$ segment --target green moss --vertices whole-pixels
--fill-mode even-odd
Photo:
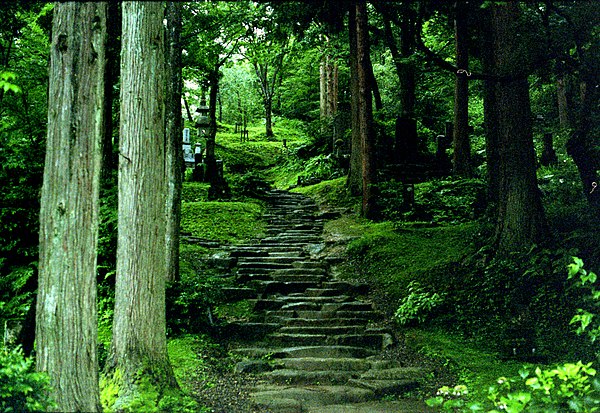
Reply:
[[[471,239],[477,226],[473,223],[451,226],[428,228],[413,228],[397,229],[391,222],[373,223],[365,220],[355,221],[353,226],[347,220],[341,224],[334,224],[339,232],[346,228],[350,235],[362,234],[362,236],[349,244],[348,251],[351,260],[359,270],[359,275],[375,282],[383,286],[391,293],[393,298],[398,299],[402,296],[405,288],[411,280],[424,281],[431,284],[442,270],[453,263],[459,262],[462,258],[472,252]]]
[[[194,202],[182,204],[181,232],[197,237],[225,242],[235,243],[246,239],[259,237],[264,233],[265,223],[261,218],[262,214],[262,207],[255,203],[229,202]]]
[[[347,208],[354,208],[359,202],[359,198],[350,195],[346,187],[346,177],[341,177],[336,179],[321,182],[317,184],[293,189],[292,192],[295,192],[303,194],[312,198],[318,203],[327,206]]]
[[[210,184],[198,182],[184,182],[182,188],[182,202],[193,202],[208,201],[208,191]]]
[[[443,385],[453,386],[457,384],[466,384],[469,390],[476,399],[485,399],[487,395],[487,389],[497,381],[498,377],[506,377],[517,376],[524,363],[502,359],[497,354],[470,343],[460,336],[449,333],[441,329],[410,329],[405,332],[405,344],[450,369],[452,376],[456,377],[456,383],[439,383]]]

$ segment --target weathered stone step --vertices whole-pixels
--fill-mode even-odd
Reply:
[[[290,244],[313,243],[318,243],[322,242],[321,237],[317,236],[309,236],[281,235],[277,235],[279,236],[266,237],[261,240],[261,245],[265,244],[274,243],[286,243]]]
[[[343,292],[337,289],[327,288],[309,288],[303,293],[307,296],[318,297],[324,297],[341,295],[342,293]]]
[[[294,334],[298,334],[337,335],[358,334],[365,331],[365,325],[347,325],[345,326],[287,326],[283,327],[279,330],[281,333]]]
[[[249,272],[256,271],[271,270],[284,269],[291,268],[291,262],[275,262],[267,261],[247,262],[243,261],[238,263],[238,272],[241,270],[247,273]]]
[[[315,387],[311,386],[306,388],[300,387],[289,387],[283,388],[273,385],[257,387],[251,395],[251,399],[259,411],[288,412],[303,412],[305,408],[338,404],[366,402],[375,399],[375,394],[371,391],[364,388],[349,386],[321,386]]]
[[[287,246],[283,245],[271,246],[262,245],[256,244],[258,245],[248,245],[232,247],[230,250],[230,256],[235,257],[261,257],[268,256],[279,253],[281,254],[298,255],[302,256],[306,254],[302,247],[294,245],[294,246],[289,245]]]
[[[302,276],[311,275],[326,275],[326,270],[323,268],[284,268],[273,271],[273,275],[283,275],[281,276],[288,275],[298,275]]]
[[[282,321],[286,326],[293,327],[316,327],[337,326],[360,325],[365,326],[369,322],[365,319],[347,318],[321,318],[317,319],[295,318],[282,319]]]
[[[390,380],[407,379],[416,380],[424,378],[426,376],[426,372],[423,368],[417,367],[393,367],[389,368],[379,368],[371,369],[363,373],[359,378],[366,380]]]
[[[327,312],[352,311],[373,311],[372,304],[358,301],[351,301],[353,302],[335,303],[329,303],[323,305],[322,311]]]
[[[271,264],[290,264],[295,262],[299,260],[297,256],[287,256],[289,255],[281,256],[274,256],[269,255],[261,257],[255,257],[243,256],[239,257],[238,262],[239,265],[247,265],[252,264],[256,265]]]
[[[285,282],[268,280],[266,281],[257,281],[252,281],[252,285],[255,290],[263,294],[285,294],[302,293],[309,288],[316,287],[319,283],[316,281],[309,282],[299,281],[289,281]]]
[[[241,356],[255,359],[259,359],[268,356],[272,359],[297,358],[364,358],[376,355],[376,351],[360,347],[344,346],[296,346],[292,347],[275,348],[263,347],[254,347],[233,349],[232,352]]]
[[[312,319],[342,318],[351,318],[359,320],[378,320],[382,318],[381,314],[376,312],[372,310],[364,311],[357,311],[354,310],[350,311],[327,311],[329,312],[321,311],[300,311],[293,315],[299,318]]]
[[[306,282],[321,283],[327,277],[324,275],[304,275],[288,274],[290,275],[283,274],[279,274],[271,273],[270,276],[272,280],[282,282],[295,282],[293,281],[302,282]]]
[[[291,346],[316,346],[333,345],[338,344],[332,342],[328,336],[324,334],[296,334],[276,333],[268,335],[269,342],[276,345]]]
[[[316,297],[303,295],[289,295],[287,296],[281,297],[282,300],[289,303],[298,302],[310,302],[319,304],[338,303],[346,302],[353,299],[347,295],[333,296],[327,296],[323,297],[319,296]]]
[[[350,371],[336,371],[332,370],[326,371],[309,371],[290,369],[279,369],[261,374],[260,377],[274,383],[284,384],[288,385],[299,384],[305,385],[309,384],[314,385],[340,385],[345,384],[351,379],[356,379],[361,373]]]
[[[291,369],[309,371],[324,371],[328,370],[361,372],[361,374],[370,369],[372,363],[362,358],[350,358],[346,357],[340,358],[334,358],[328,357],[324,358],[306,357],[300,358],[285,358],[278,361],[277,364],[282,366],[286,369]]]

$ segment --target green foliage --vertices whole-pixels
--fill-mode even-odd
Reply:
[[[445,411],[453,412],[472,411],[480,411],[490,413],[498,413],[502,412],[513,413],[554,413],[573,412],[588,413],[600,411],[600,382],[595,378],[596,372],[591,363],[585,364],[580,361],[576,363],[564,363],[553,368],[543,369],[537,367],[532,376],[528,368],[523,368],[519,373],[519,377],[514,378],[500,377],[495,384],[489,387],[486,400],[468,401],[468,391],[466,385],[458,385],[451,389],[446,386],[439,389],[436,397],[427,400],[427,405],[440,407]]]
[[[583,262],[579,257],[573,257],[573,262],[568,265],[568,279],[575,279],[574,286],[579,289],[583,290],[586,294],[583,303],[587,308],[578,308],[577,313],[571,320],[569,324],[574,324],[578,326],[576,332],[580,335],[585,333],[593,344],[600,336],[600,322],[597,317],[600,306],[600,290],[596,289],[595,286],[597,280],[597,276],[594,272],[585,270]]]
[[[225,242],[239,242],[246,239],[259,237],[263,233],[265,225],[261,218],[262,212],[261,206],[255,203],[231,202],[191,202],[182,204],[181,232],[197,237]]]
[[[435,286],[441,294],[446,289],[441,282],[448,277],[449,270],[471,252],[471,239],[477,226],[473,224],[428,228],[397,228],[389,222],[375,224],[364,221],[361,227],[361,237],[351,242],[348,246],[347,251],[353,271],[358,278],[365,278],[370,282],[384,287],[394,300],[400,300],[405,294],[405,290],[412,279]],[[436,287],[441,284],[441,289]]]
[[[24,318],[32,302],[34,294],[28,284],[34,282],[37,275],[37,266],[35,262],[30,265],[12,268],[8,274],[0,278],[0,321],[11,319],[20,319]]]
[[[246,197],[259,199],[264,197],[267,191],[269,191],[271,187],[262,174],[254,172],[248,172],[242,175],[235,175],[229,178],[229,183],[234,197],[239,198],[237,197],[246,198]]]
[[[406,219],[417,221],[428,221],[436,223],[458,223],[470,221],[481,216],[485,208],[485,183],[478,179],[462,179],[452,181],[442,180],[438,181],[434,180],[415,185],[415,202],[414,209],[405,215]]]
[[[204,327],[211,323],[211,308],[222,300],[222,295],[221,291],[225,284],[222,276],[208,271],[197,271],[189,262],[182,260],[180,264],[180,280],[168,286],[166,294],[168,328],[175,333],[188,332],[199,332]]]
[[[565,336],[577,296],[565,290],[563,271],[568,261],[570,251],[559,250],[555,251],[532,247],[531,250],[514,252],[507,257],[497,258],[488,261],[484,260],[485,250],[465,260],[463,269],[451,272],[448,277],[436,285],[442,291],[453,291],[447,298],[448,308],[453,310],[446,321],[472,336],[495,345],[495,350],[500,351],[507,357],[531,357],[534,349],[536,354],[558,355],[566,352],[585,353],[583,344]],[[461,285],[453,289],[452,285]]]
[[[195,182],[184,182],[182,188],[182,193],[181,197],[183,203],[196,202],[203,202],[208,200],[208,190],[211,185],[207,183]]]
[[[20,93],[21,89],[16,84],[12,83],[16,78],[16,74],[11,72],[0,72],[0,88],[1,88],[6,92],[11,91],[14,93]]]
[[[54,402],[48,398],[48,393],[50,390],[50,378],[44,373],[35,372],[33,359],[29,357],[24,357],[22,349],[18,348],[11,350],[4,348],[0,348],[0,412],[21,412],[44,411],[55,406]]]
[[[428,400],[428,405],[441,407],[447,411],[461,411],[456,409],[468,405],[471,411],[485,411],[489,413],[498,413],[503,410],[510,413],[531,412],[535,413],[586,412],[600,412],[600,381],[595,378],[597,372],[592,366],[592,362],[585,363],[579,361],[575,363],[565,363],[549,368],[535,368],[533,375],[527,366],[519,371],[519,377],[512,378],[500,377],[495,384],[489,387],[486,399],[475,398],[470,402],[452,397],[441,389],[437,397]],[[595,274],[584,269],[582,260],[575,257],[568,267],[568,280],[578,276],[574,286],[591,291],[590,300],[597,305],[600,301],[600,294],[593,286],[597,279]],[[596,328],[588,329],[592,319],[595,314],[587,312],[591,317],[579,317],[581,312],[570,321],[575,324],[579,324],[578,333],[588,332],[590,340],[594,343],[598,335]]]
[[[319,182],[318,184],[293,189],[292,192],[295,192],[303,194],[315,200],[319,204],[331,208],[338,208],[353,209],[359,201],[359,197],[353,197],[349,192],[345,184],[347,178],[341,177],[332,180]]]
[[[426,289],[418,282],[413,280],[408,285],[407,290],[408,294],[400,300],[400,304],[395,314],[395,318],[401,326],[417,321],[419,323],[424,323],[434,309],[440,306],[444,300],[444,295],[436,292],[432,292]]]

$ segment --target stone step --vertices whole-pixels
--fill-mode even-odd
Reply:
[[[321,346],[338,344],[332,342],[327,335],[323,334],[318,335],[316,334],[296,334],[276,333],[272,333],[266,338],[271,344],[287,346]]]
[[[267,271],[268,272],[281,269],[288,269],[293,268],[290,263],[264,262],[240,262],[238,265],[238,273],[243,272],[241,273],[263,272]]]
[[[281,320],[285,326],[292,327],[313,327],[342,326],[347,326],[362,325],[363,327],[369,322],[365,319],[347,318],[321,318],[317,319],[295,318],[289,318]]]
[[[339,318],[352,318],[358,320],[362,320],[373,321],[381,319],[382,315],[372,310],[364,311],[359,311],[353,311],[299,311],[291,317],[295,317],[309,319],[316,319]]]
[[[303,293],[307,296],[318,297],[324,297],[341,295],[342,291],[337,289],[327,288],[309,288]]]
[[[311,296],[307,296],[301,293],[297,295],[289,295],[280,298],[287,303],[300,302],[310,302],[319,304],[332,303],[339,303],[346,302],[353,299],[347,295],[333,296],[327,296],[323,297],[319,296],[315,297]]]
[[[301,357],[299,358],[285,358],[278,361],[277,364],[282,366],[286,369],[291,369],[309,371],[326,371],[326,370],[359,372],[363,373],[371,368],[371,362],[363,358],[351,358],[347,357],[335,358],[327,357],[323,358],[309,357]]]
[[[277,253],[303,256],[305,253],[303,248],[298,246],[284,246],[248,245],[240,246],[233,247],[229,250],[232,257],[262,257]]]
[[[272,383],[276,383],[290,385],[295,385],[299,384],[304,385],[341,385],[345,384],[351,379],[357,379],[360,374],[361,373],[349,371],[336,371],[332,370],[326,371],[309,371],[290,369],[280,369],[262,373],[259,378],[265,379]]]
[[[290,244],[301,244],[318,243],[322,242],[322,238],[319,236],[302,236],[288,235],[290,236],[282,235],[276,236],[266,237],[261,240],[261,245],[266,245],[274,243],[283,244],[283,243]]]
[[[263,294],[269,295],[280,294],[285,294],[302,293],[309,288],[316,287],[319,283],[315,281],[311,282],[297,281],[289,281],[285,282],[268,280],[269,281],[258,281],[258,280],[251,283],[252,287],[257,291]]]
[[[322,311],[327,312],[352,311],[373,311],[372,304],[364,302],[356,301],[351,302],[337,303],[329,303],[323,305]]]
[[[267,255],[269,256],[258,257],[254,257],[242,256],[238,258],[238,265],[247,265],[252,264],[256,265],[277,264],[291,264],[299,260],[297,256],[275,256]]]
[[[231,352],[240,356],[255,359],[260,359],[268,356],[271,359],[300,358],[364,358],[376,355],[376,351],[360,347],[344,346],[296,346],[292,347],[282,347],[278,348],[260,347],[254,347],[233,349]]]
[[[297,275],[301,276],[314,275],[318,275],[325,276],[327,272],[324,268],[284,268],[273,271],[273,275],[290,276]]]
[[[294,334],[298,334],[337,335],[358,334],[365,331],[365,325],[347,325],[345,326],[287,326],[283,327],[279,330],[281,333]]]
[[[270,278],[275,281],[284,282],[305,282],[320,283],[326,279],[326,275],[301,275],[289,274],[271,273]]]
[[[251,399],[253,403],[259,411],[265,411],[281,413],[286,412],[302,412],[311,407],[350,403],[360,403],[369,401],[375,399],[375,394],[371,391],[365,388],[350,386],[321,386],[315,387],[311,386],[306,388],[302,387],[283,387],[272,385],[270,386],[262,386],[255,388],[251,395]]]

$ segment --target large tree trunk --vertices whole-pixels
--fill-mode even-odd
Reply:
[[[493,35],[493,44],[494,50],[493,73],[497,78],[493,92],[498,134],[499,173],[499,192],[498,215],[496,227],[496,241],[500,255],[539,243],[547,234],[546,223],[536,176],[536,169],[527,73],[528,62],[523,59],[523,40],[514,34],[518,32],[519,4],[509,3],[501,6],[493,6],[491,27]]]
[[[349,191],[352,195],[357,196],[362,193],[362,160],[361,137],[358,120],[359,120],[359,104],[358,97],[360,93],[356,72],[358,65],[357,25],[356,24],[356,7],[350,7],[349,18],[349,34],[350,56],[351,82],[350,80],[351,104],[351,145],[350,162],[347,183]]]
[[[182,84],[182,52],[180,39],[182,26],[181,4],[177,2],[167,2],[167,48],[167,59],[169,63],[166,67],[167,71],[166,96],[166,171],[168,175],[168,192],[166,210],[166,216],[167,226],[166,230],[167,276],[167,281],[175,281],[179,279],[179,258],[181,207],[181,196],[183,176],[182,129],[182,110],[181,106]]]
[[[99,187],[101,171],[104,97],[104,82],[107,3],[69,3],[57,3],[54,10],[53,37],[51,51],[47,147],[41,199],[39,277],[36,332],[37,369],[49,373],[53,389],[51,396],[57,403],[57,411],[67,412],[82,411],[100,411],[97,354],[96,257],[99,216]]]
[[[264,98],[265,117],[266,137],[270,138],[274,137],[272,122],[272,107],[273,99],[272,95],[269,95]]]
[[[165,283],[167,276],[165,253],[165,201],[167,194],[165,142],[165,95],[164,2],[123,2],[123,21],[121,79],[121,110],[119,184],[119,223],[112,349],[108,365],[109,379],[119,388],[116,402],[111,408],[115,410],[126,409],[129,404],[139,401],[141,377],[146,376],[159,390],[176,384],[167,354],[165,307]]]
[[[357,78],[358,94],[357,99],[352,101],[358,104],[357,112],[358,116],[358,128],[360,136],[362,169],[362,216],[373,219],[376,215],[376,171],[374,155],[375,151],[375,133],[373,125],[371,83],[372,85],[372,74],[370,70],[370,50],[366,2],[359,2],[356,6],[356,28],[356,37],[357,53],[356,66],[353,71],[352,75]]]
[[[458,0],[455,4],[455,34],[456,64],[459,69],[455,79],[454,110],[453,147],[454,148],[453,161],[453,172],[455,176],[467,177],[471,176],[471,147],[469,137],[468,106],[469,91],[468,90],[468,67],[469,63],[468,46],[468,6]]]
[[[327,59],[324,55],[321,60],[319,69],[320,91],[320,121],[326,121],[328,114],[328,104],[327,81]]]

